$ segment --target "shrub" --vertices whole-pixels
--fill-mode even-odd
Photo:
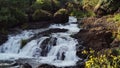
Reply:
[[[97,53],[97,55],[93,54],[89,54],[89,58],[88,59],[85,63],[85,68],[120,68],[120,52],[119,48],[115,48],[111,49],[103,50],[102,51]]]
[[[8,28],[13,27],[19,24],[20,23],[26,22],[27,21],[27,17],[26,17],[25,13],[24,13],[21,11],[17,9],[1,8],[0,13],[0,21],[1,27]]]
[[[36,1],[32,6],[35,10],[40,9],[48,11],[53,12],[57,11],[60,7],[60,2],[56,0],[36,0]]]

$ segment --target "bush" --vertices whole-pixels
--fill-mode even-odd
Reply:
[[[54,12],[58,10],[60,7],[60,2],[56,0],[36,0],[36,1],[32,6],[35,10],[40,9],[45,10],[50,12]]]
[[[24,13],[21,11],[17,9],[1,8],[0,13],[0,23],[1,27],[8,28],[13,27],[19,24],[19,23],[23,23],[27,21],[27,17],[26,17],[25,13]]]
[[[28,5],[28,0],[11,0],[13,1],[9,0],[0,0],[0,26],[3,28],[10,28],[23,23],[27,21],[27,14],[25,12],[27,11],[25,11],[29,4]]]
[[[120,52],[119,48],[115,48],[111,49],[103,50],[97,53],[97,54],[96,56],[94,52],[94,54],[89,54],[89,58],[88,59],[85,63],[85,68],[120,68]]]

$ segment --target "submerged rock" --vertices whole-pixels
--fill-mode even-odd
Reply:
[[[39,68],[57,68],[57,67],[53,65],[43,64],[38,67]]]
[[[26,63],[22,65],[22,68],[32,68],[32,66],[27,63]]]

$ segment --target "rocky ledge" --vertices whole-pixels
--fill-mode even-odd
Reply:
[[[91,17],[83,19],[80,24],[83,29],[78,32],[74,37],[78,39],[80,41],[82,40],[83,41],[82,45],[88,48],[91,48],[97,51],[104,49],[118,46],[120,41],[119,42],[117,36],[118,32],[117,31],[119,30],[118,27],[114,21],[108,21],[108,19],[113,17],[115,15],[111,15],[107,16],[104,16],[100,18],[95,17]]]

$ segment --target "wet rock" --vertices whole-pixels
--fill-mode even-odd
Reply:
[[[49,38],[45,40],[44,40],[41,45],[40,48],[42,49],[41,56],[47,56],[47,55],[49,48],[48,44],[50,40],[50,38]]]
[[[26,63],[22,65],[22,68],[32,68],[32,66],[27,63]]]
[[[6,42],[8,38],[7,39],[7,35],[3,34],[0,33],[0,45],[1,45]]]
[[[38,67],[39,68],[57,68],[57,67],[53,65],[43,64]]]
[[[33,15],[33,20],[36,21],[47,21],[52,19],[52,14],[45,10],[41,10],[37,9],[33,14],[32,17]]]
[[[42,49],[41,56],[47,56],[48,52],[50,51],[51,47],[56,45],[56,42],[57,38],[47,38],[47,39],[43,41],[40,47]]]
[[[63,24],[67,22],[68,22],[69,17],[68,12],[66,9],[62,9],[58,10],[55,14],[54,12],[54,16],[53,19],[54,17],[54,22],[57,23],[63,23]]]
[[[41,34],[45,36],[46,34],[46,36],[51,34],[52,33],[65,32],[69,30],[65,29],[62,29],[56,28],[54,29],[50,29],[41,33]]]
[[[58,33],[63,32],[69,31],[67,29],[63,29],[55,28],[56,29],[51,29],[41,32],[37,34],[33,37],[28,40],[30,41],[34,39],[39,38],[43,36],[48,36],[53,33],[57,33],[60,32]]]
[[[108,31],[103,30],[99,30],[96,29],[92,30],[82,30],[77,34],[78,38],[83,40],[84,41],[83,45],[87,47],[92,48],[96,50],[101,50],[102,49],[111,47],[110,44],[113,40],[112,40],[111,36],[112,38],[112,33]]]
[[[53,24],[53,21],[49,20],[50,21],[45,21],[33,22],[27,23],[27,28],[24,29],[38,29],[47,27],[52,24]]]
[[[15,61],[9,60],[0,60],[0,68],[6,68],[16,66],[18,65]]]

